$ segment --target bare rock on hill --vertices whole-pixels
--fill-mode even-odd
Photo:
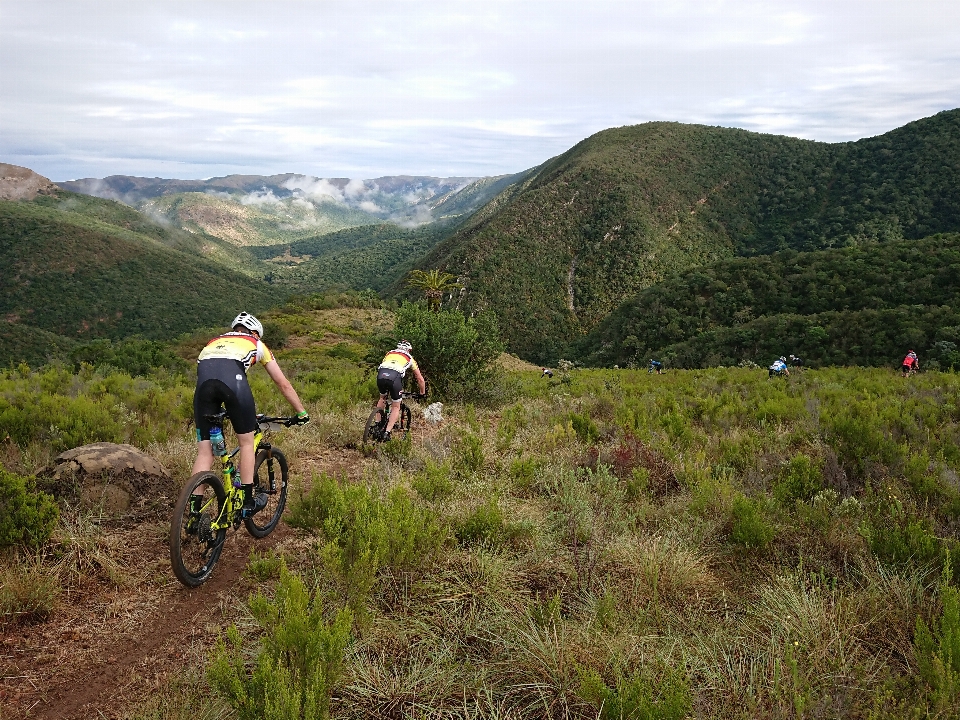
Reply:
[[[56,194],[58,188],[53,182],[29,169],[14,165],[4,163],[0,163],[0,199],[9,200],[33,200],[38,194],[49,195]]]
[[[154,458],[131,445],[100,442],[71,449],[56,456],[57,464],[49,474],[45,488],[64,500],[77,503],[84,509],[99,510],[103,515],[142,518],[151,514],[165,514],[175,499],[177,489],[169,472]]]

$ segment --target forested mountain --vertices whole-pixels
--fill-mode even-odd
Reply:
[[[54,196],[39,196],[31,201],[0,201],[0,259],[6,271],[0,289],[0,365],[26,360],[38,363],[78,341],[106,338],[119,339],[135,335],[165,340],[198,327],[227,324],[238,309],[258,310],[283,300],[265,282],[253,279],[201,255],[197,245],[217,241],[166,229],[119,203],[60,192]]]
[[[606,319],[571,351],[589,363],[603,365],[641,363],[654,356],[677,366],[731,365],[746,360],[767,364],[781,354],[796,353],[813,365],[832,364],[888,365],[899,361],[908,349],[915,349],[941,363],[953,364],[960,360],[955,351],[960,334],[960,234],[945,234],[919,240],[906,240],[803,253],[787,250],[767,256],[733,259],[685,271],[636,294]]]
[[[248,248],[251,255],[271,263],[273,267],[266,276],[269,280],[294,292],[307,293],[338,286],[361,290],[370,288],[379,292],[392,283],[398,282],[419,258],[450,233],[456,225],[456,220],[442,220],[410,229],[387,223],[347,229],[287,244]]]
[[[789,249],[804,251],[919,237],[960,230],[960,111],[947,111],[874,138],[848,143],[828,144],[725,128],[659,122],[602,131],[541,166],[476,215],[418,264],[423,268],[440,268],[459,276],[468,288],[469,307],[490,307],[498,313],[511,350],[527,358],[553,363],[562,349],[598,324],[624,300],[676,272],[740,255],[749,256]]]

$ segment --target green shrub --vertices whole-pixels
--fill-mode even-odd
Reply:
[[[541,462],[536,456],[529,456],[525,458],[517,458],[512,461],[510,467],[510,477],[513,479],[516,490],[522,494],[529,492],[533,487],[535,482],[536,476],[541,466]]]
[[[901,564],[912,563],[919,566],[929,565],[938,562],[942,556],[942,544],[933,532],[928,520],[920,518],[904,518],[881,516],[873,519],[867,527],[866,531],[871,551],[880,559],[889,564]]]
[[[0,548],[19,546],[37,548],[41,546],[49,539],[59,515],[59,511],[52,497],[36,489],[35,478],[20,476],[0,469]]]
[[[942,712],[955,711],[960,701],[960,590],[950,584],[952,573],[949,553],[940,585],[940,594],[942,601],[942,610],[939,621],[939,626],[932,631],[921,618],[917,618],[914,645],[920,676],[929,685],[931,692],[928,697],[930,708],[938,718]]]
[[[490,312],[483,312],[468,318],[458,311],[448,310],[432,312],[422,304],[404,303],[397,312],[394,330],[395,339],[404,338],[412,343],[414,355],[428,383],[431,395],[441,399],[479,399],[489,397],[495,378],[494,362],[503,350],[495,315]],[[390,349],[384,345],[380,350]]]
[[[595,422],[588,416],[571,413],[570,418],[571,423],[574,430],[581,441],[587,444],[592,444],[598,440],[600,436],[600,432]]]
[[[450,467],[445,463],[435,463],[428,460],[423,471],[415,476],[412,481],[413,488],[420,496],[429,501],[443,500],[449,497],[453,491],[453,485],[450,475]]]
[[[314,478],[312,492],[293,503],[287,521],[293,526],[318,532],[325,542],[320,549],[321,560],[340,580],[348,600],[354,608],[359,609],[369,596],[380,568],[387,567],[397,570],[410,570],[421,566],[432,558],[443,542],[444,533],[434,512],[413,503],[408,493],[401,487],[394,488],[386,497],[381,498],[365,485],[342,483],[325,474]]]
[[[580,671],[579,695],[585,700],[595,705],[600,713],[596,716],[602,720],[681,720],[687,717],[693,706],[688,682],[681,672],[668,669],[661,678],[652,679],[639,672],[629,676],[618,676],[614,687],[607,686],[599,672],[591,669]]]
[[[145,375],[159,368],[174,370],[186,368],[186,363],[172,352],[165,343],[133,337],[118,341],[112,341],[108,339],[98,339],[75,347],[69,354],[70,360],[77,371],[83,363],[93,366],[108,365],[134,376]]]
[[[481,471],[485,461],[482,439],[478,436],[471,433],[466,433],[460,440],[458,444],[456,453],[460,471],[464,474],[470,474]]]
[[[275,599],[271,600],[259,593],[250,600],[250,610],[265,635],[251,670],[246,664],[242,637],[234,625],[219,639],[208,674],[212,686],[226,698],[241,720],[288,720],[292,718],[311,720],[329,717],[330,698],[343,672],[344,653],[350,638],[352,619],[350,611],[342,608],[331,621],[325,620],[320,600],[309,595],[302,580],[282,567]]]
[[[731,538],[737,543],[752,548],[764,548],[771,542],[775,534],[775,529],[766,518],[761,504],[743,495],[738,495],[732,502],[732,529]]]
[[[780,476],[774,488],[774,496],[781,504],[788,505],[796,501],[806,501],[814,497],[823,487],[823,477],[821,467],[815,460],[804,454],[796,454],[781,471]]]
[[[256,550],[252,550],[246,571],[247,575],[257,581],[264,581],[279,577],[284,563],[283,556],[270,551],[265,554],[260,554]]]
[[[497,544],[501,542],[504,537],[504,520],[503,513],[496,498],[492,496],[484,503],[476,507],[456,524],[455,533],[457,539],[462,545]]]

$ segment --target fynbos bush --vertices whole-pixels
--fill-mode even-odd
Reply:
[[[285,720],[292,718],[315,720],[328,717],[330,698],[342,672],[344,652],[349,641],[352,618],[349,610],[342,608],[330,622],[325,618],[321,604],[316,597],[311,598],[302,580],[282,567],[275,600],[259,594],[250,599],[250,610],[265,635],[251,671],[247,668],[241,635],[235,626],[228,630],[226,639],[220,638],[208,673],[212,686],[226,698],[241,720]]]
[[[59,510],[51,497],[44,492],[36,490],[34,478],[20,476],[0,469],[0,548],[18,545],[33,548],[40,547],[49,539],[59,514]]]

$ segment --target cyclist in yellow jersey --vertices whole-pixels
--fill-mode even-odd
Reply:
[[[194,416],[198,446],[197,457],[193,467],[193,474],[212,469],[214,459],[210,441],[211,422],[206,418],[225,409],[230,419],[240,445],[239,462],[240,480],[244,489],[244,510],[251,514],[259,510],[252,495],[253,476],[255,457],[254,441],[257,424],[255,403],[246,376],[247,369],[261,362],[268,374],[296,411],[301,424],[308,422],[309,417],[295,390],[287,379],[270,351],[262,341],[263,325],[252,315],[242,311],[234,320],[231,331],[210,340],[199,356],[197,384],[194,397]]]
[[[395,349],[387,353],[377,370],[377,385],[380,395],[377,407],[382,408],[390,402],[390,411],[384,435],[384,440],[389,440],[391,432],[399,417],[401,396],[404,375],[408,369],[412,371],[418,383],[421,395],[426,393],[425,381],[412,354],[412,344],[405,340],[401,340]]]

